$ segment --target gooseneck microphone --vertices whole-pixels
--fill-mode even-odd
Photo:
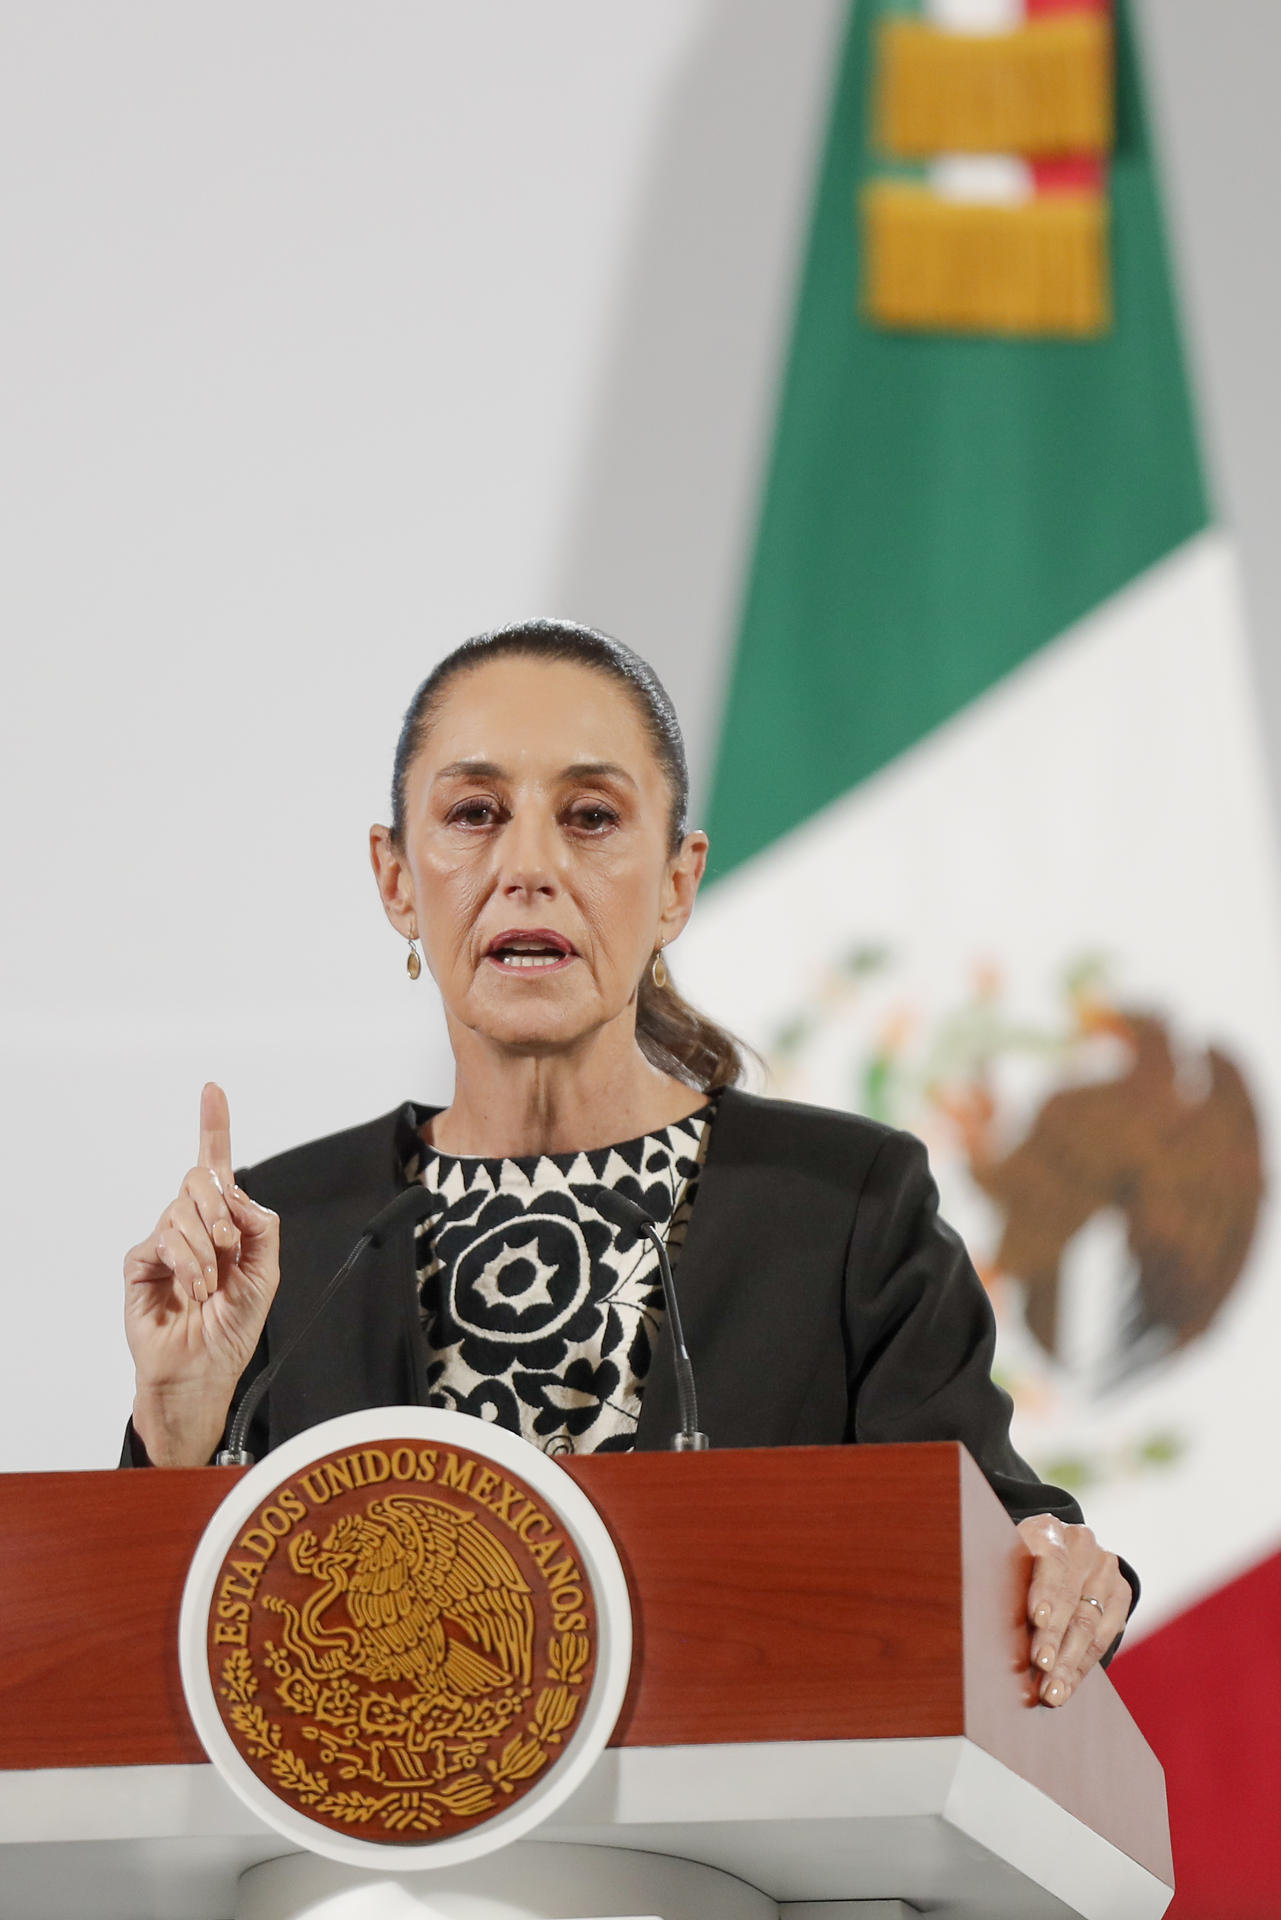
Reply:
[[[406,1217],[425,1217],[437,1203],[436,1197],[419,1184],[397,1193],[369,1222],[343,1262],[323,1289],[311,1313],[271,1363],[250,1383],[231,1422],[227,1446],[216,1454],[214,1464],[221,1466],[252,1466],[254,1457],[245,1446],[252,1417],[286,1361],[323,1312],[366,1252],[383,1244],[391,1231]]]
[[[665,1244],[657,1225],[644,1208],[608,1187],[594,1185],[574,1189],[591,1207],[614,1226],[638,1233],[649,1239],[656,1252],[660,1270],[668,1324],[671,1332],[681,1429],[671,1438],[670,1449],[678,1451],[706,1450],[711,1446],[707,1434],[700,1430],[693,1370],[683,1332],[674,1280]]]
[[[232,1418],[226,1446],[215,1455],[216,1466],[250,1466],[255,1458],[245,1445],[253,1416],[286,1362],[347,1280],[366,1252],[382,1245],[404,1218],[423,1218],[437,1205],[437,1198],[418,1184],[396,1194],[369,1222],[342,1263],[320,1293],[310,1314],[267,1367],[252,1380]],[[700,1429],[693,1372],[683,1332],[677,1296],[666,1248],[657,1226],[643,1208],[606,1186],[575,1189],[590,1206],[615,1227],[639,1233],[650,1240],[657,1254],[669,1327],[672,1337],[681,1428],[670,1440],[673,1451],[707,1450],[711,1442]]]

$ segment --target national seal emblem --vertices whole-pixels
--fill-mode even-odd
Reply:
[[[419,1852],[421,1864],[483,1850],[487,1826],[501,1845],[526,1797],[545,1800],[575,1746],[603,1746],[613,1721],[601,1728],[602,1638],[611,1654],[613,1715],[621,1701],[617,1618],[603,1636],[598,1598],[601,1539],[566,1507],[582,1502],[603,1536],[603,1527],[569,1476],[522,1441],[461,1416],[400,1409],[344,1418],[300,1437],[245,1476],[202,1568],[197,1602],[184,1608],[184,1644],[203,1628],[196,1685],[187,1687],[198,1729],[242,1795],[258,1802],[264,1793],[311,1848],[353,1860],[371,1849]],[[403,1418],[386,1432],[391,1411]]]

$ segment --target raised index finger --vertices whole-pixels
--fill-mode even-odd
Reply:
[[[225,1092],[215,1083],[209,1082],[202,1089],[200,1112],[200,1138],[197,1164],[214,1172],[225,1187],[234,1183],[231,1155],[229,1108]]]

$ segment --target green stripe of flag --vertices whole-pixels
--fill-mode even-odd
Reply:
[[[1150,142],[1128,12],[1119,5],[1118,144],[1112,174],[1115,327],[1104,340],[1078,343],[885,335],[857,319],[856,189],[870,166],[864,128],[878,0],[855,3],[842,59],[727,705],[710,812],[714,875],[737,865],[901,753],[1116,590],[1204,526],[1209,516],[1176,320]]]

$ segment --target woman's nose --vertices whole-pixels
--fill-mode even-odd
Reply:
[[[552,895],[557,889],[555,822],[543,822],[527,813],[511,818],[499,841],[500,883],[506,893]]]

